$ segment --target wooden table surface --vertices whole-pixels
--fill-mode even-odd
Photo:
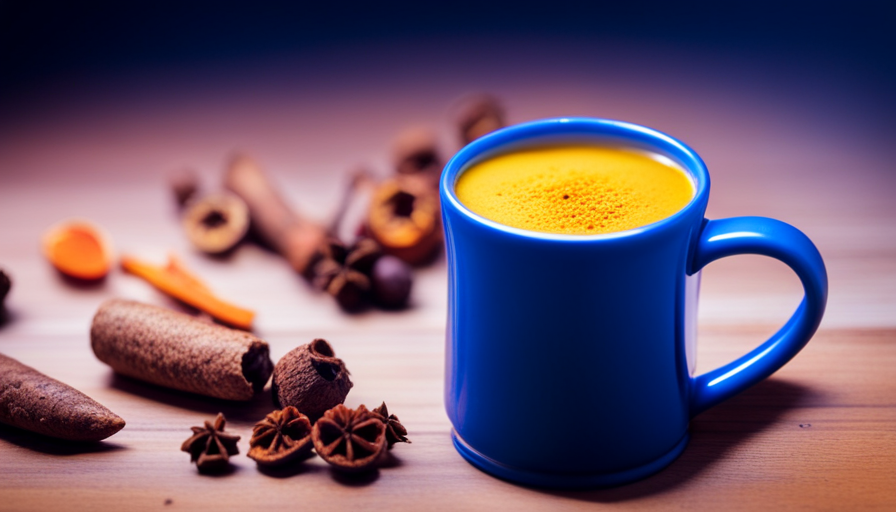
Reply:
[[[531,42],[517,41],[478,52],[471,65],[460,50],[432,44],[428,60],[400,58],[397,48],[345,49],[219,72],[229,80],[140,76],[114,85],[90,83],[30,97],[0,123],[0,265],[14,280],[7,321],[0,328],[0,351],[83,391],[126,419],[127,427],[103,443],[87,446],[69,445],[0,425],[0,510],[199,509],[415,510],[706,509],[896,510],[896,210],[890,115],[876,107],[883,96],[859,78],[832,80],[821,70],[652,49],[595,49],[587,58],[603,59],[601,69],[585,66],[586,52],[533,52],[530,59],[499,59],[503,51],[523,52]],[[666,470],[641,481],[612,489],[556,492],[515,486],[478,471],[454,452],[442,400],[446,275],[444,260],[418,272],[409,310],[345,316],[328,297],[315,294],[274,255],[249,244],[225,260],[207,258],[191,250],[179,227],[163,176],[177,166],[195,166],[210,190],[219,186],[222,164],[233,149],[251,151],[281,185],[285,195],[308,214],[324,220],[331,213],[348,171],[360,162],[386,173],[390,137],[406,124],[429,123],[441,131],[446,154],[457,148],[446,111],[455,97],[472,90],[490,90],[505,100],[512,121],[573,114],[623,119],[651,126],[683,139],[703,156],[714,179],[708,218],[761,214],[793,223],[815,240],[827,263],[830,281],[828,312],[817,335],[795,359],[769,379],[692,420],[690,446]],[[89,218],[109,231],[117,250],[160,262],[174,250],[222,296],[258,311],[255,333],[270,343],[273,360],[317,336],[328,339],[350,369],[354,383],[347,405],[387,403],[406,425],[413,444],[396,446],[390,465],[360,480],[341,477],[318,458],[283,472],[262,472],[245,456],[252,425],[274,407],[267,392],[246,404],[218,401],[167,390],[118,376],[92,356],[87,335],[91,318],[101,300],[120,296],[175,307],[142,281],[116,270],[97,286],[74,286],[59,277],[40,255],[39,240],[46,227],[69,217]],[[797,280],[781,263],[747,255],[714,263],[703,273],[697,372],[703,372],[743,354],[775,330],[795,308],[802,294]],[[229,429],[243,436],[229,475],[201,476],[178,448],[194,426],[222,411]]]

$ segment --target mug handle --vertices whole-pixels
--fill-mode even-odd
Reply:
[[[691,379],[690,409],[692,417],[771,375],[792,358],[803,348],[818,328],[825,308],[828,288],[826,270],[820,254],[814,244],[801,231],[781,221],[762,217],[738,217],[718,220],[705,220],[695,247],[688,274],[693,274],[714,260],[737,254],[756,254],[768,256],[784,262],[796,273],[803,285],[805,296],[796,311],[783,327],[760,346],[735,361]]]

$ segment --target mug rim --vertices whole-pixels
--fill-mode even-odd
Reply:
[[[449,160],[442,173],[439,186],[441,197],[460,213],[472,221],[512,235],[535,239],[569,242],[611,240],[632,237],[659,230],[679,220],[700,204],[706,204],[710,185],[709,175],[705,164],[695,151],[679,140],[655,129],[623,121],[599,118],[577,117],[560,117],[535,120],[506,127],[490,133],[466,145]],[[694,180],[695,192],[690,201],[675,213],[652,223],[622,231],[589,235],[540,232],[508,226],[479,215],[468,208],[456,197],[455,190],[457,179],[471,161],[486,153],[499,153],[502,148],[509,148],[522,142],[529,141],[535,142],[550,137],[560,143],[564,135],[574,138],[584,138],[605,139],[613,137],[640,143],[661,154],[675,156],[677,161]]]

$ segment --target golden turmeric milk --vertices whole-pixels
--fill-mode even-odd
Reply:
[[[616,147],[571,145],[529,148],[501,155],[476,163],[461,174],[455,186],[456,196],[471,211],[501,224],[532,231],[564,234],[585,235],[619,232],[646,225],[670,216],[683,208],[695,194],[694,184],[687,174],[668,158],[638,150]]]

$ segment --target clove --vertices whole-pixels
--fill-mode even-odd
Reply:
[[[482,94],[465,99],[461,107],[457,120],[461,141],[465,145],[489,133],[505,126],[506,122],[504,109],[497,98],[486,94]]]
[[[191,168],[181,168],[171,173],[168,178],[169,184],[175,199],[176,203],[179,208],[184,208],[191,199],[195,196],[199,189],[199,178],[195,170]]]
[[[403,131],[398,135],[393,143],[393,163],[398,174],[413,174],[423,176],[435,189],[442,169],[443,163],[439,154],[436,134],[430,129],[423,127],[413,127]]]

